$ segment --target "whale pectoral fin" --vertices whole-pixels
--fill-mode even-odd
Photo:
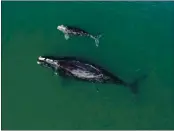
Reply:
[[[55,70],[54,75],[58,75],[58,74]]]
[[[97,92],[99,92],[99,88],[95,85],[95,82],[92,82],[94,87],[95,88]]]
[[[64,36],[67,41],[69,38],[69,36],[70,35],[66,34]]]
[[[96,86],[96,91],[99,92],[99,88],[97,87]]]
[[[54,68],[53,71],[53,75],[58,75],[58,68]]]
[[[52,71],[53,75],[58,75],[57,70],[55,69],[53,69],[53,73]]]

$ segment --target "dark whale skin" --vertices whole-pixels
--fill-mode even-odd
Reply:
[[[126,83],[119,78],[115,76],[111,73],[100,66],[92,63],[88,61],[84,60],[74,57],[63,57],[45,56],[41,56],[47,59],[50,59],[58,62],[60,66],[60,67],[54,70],[54,66],[50,65],[49,68],[51,68],[59,74],[60,76],[65,77],[72,77],[79,80],[91,82],[96,83],[112,83],[126,85]],[[94,76],[94,78],[83,77],[83,78],[72,73],[73,70],[78,70],[86,72],[84,71],[86,71],[94,75]],[[95,76],[100,75],[102,76],[98,78],[97,77],[95,77]]]
[[[57,74],[62,77],[68,78],[72,78],[77,80],[89,82],[94,83],[100,83],[104,84],[106,83],[122,85],[126,87],[129,87],[133,93],[137,93],[138,86],[137,85],[140,80],[141,79],[143,78],[144,80],[144,76],[138,79],[132,83],[130,84],[122,80],[118,77],[114,75],[113,74],[102,67],[100,66],[80,58],[74,57],[70,57],[66,56],[62,57],[48,56],[43,56],[41,57],[46,59],[44,60],[39,60],[38,58],[38,62],[40,62],[42,66],[49,68],[50,68]],[[55,61],[53,62],[57,64],[50,64],[45,60],[49,60]],[[87,74],[91,74],[89,76],[85,74],[87,71]],[[76,73],[77,72],[79,73]]]
[[[68,31],[68,34],[70,34],[83,35],[90,36],[90,34],[84,30],[83,29],[71,26],[66,26]]]

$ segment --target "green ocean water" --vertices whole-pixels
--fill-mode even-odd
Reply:
[[[2,2],[2,37],[1,53],[2,73],[2,129],[98,129],[174,129],[174,27],[174,2]],[[58,76],[53,75],[52,71],[42,68],[36,62],[39,55],[69,56],[76,56],[100,65],[104,67],[127,82],[131,82],[145,74],[149,76],[139,84],[139,93],[135,96],[131,93],[129,89],[122,86],[94,84],[62,79]],[[95,45],[94,40],[87,38],[74,37],[66,40],[61,32],[56,29],[59,24],[71,25],[80,27],[93,34],[103,33],[103,37],[100,40],[100,44],[98,48]],[[100,91],[96,91],[97,86]]]

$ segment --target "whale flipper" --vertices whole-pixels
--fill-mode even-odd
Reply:
[[[69,38],[69,36],[70,35],[66,34],[64,36],[67,41]]]
[[[97,87],[96,86],[96,91],[99,92],[99,88]]]
[[[58,75],[58,73],[56,71],[52,73],[54,73],[54,75]]]

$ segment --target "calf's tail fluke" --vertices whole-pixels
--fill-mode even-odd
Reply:
[[[130,89],[132,92],[132,93],[137,94],[138,92],[139,87],[138,89],[139,85],[139,83],[146,78],[147,78],[147,75],[144,75],[140,77],[134,81],[134,82],[127,85]]]
[[[99,45],[99,39],[103,36],[101,34],[96,36],[91,36],[95,41],[96,46],[98,47]]]

